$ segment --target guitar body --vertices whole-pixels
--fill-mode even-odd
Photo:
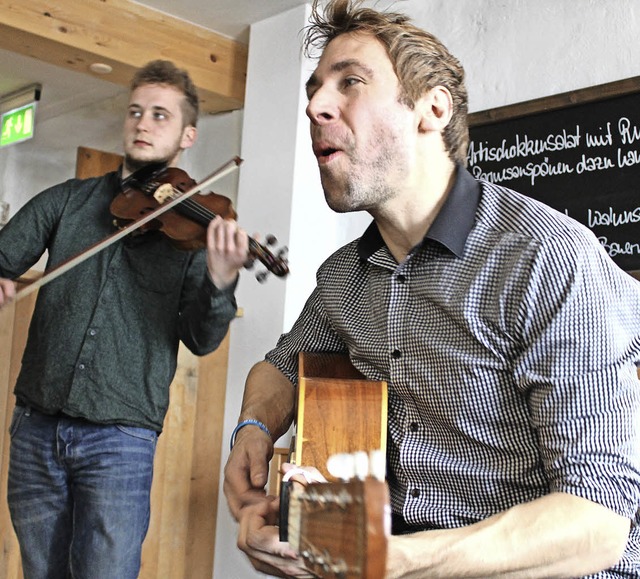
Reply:
[[[329,480],[333,479],[326,467],[328,458],[335,454],[377,450],[386,452],[387,432],[387,382],[368,380],[352,366],[346,354],[326,353],[310,353],[302,352],[299,359],[299,379],[295,447],[292,461],[298,465],[313,465]]]
[[[288,498],[288,540],[291,546],[303,558],[308,569],[318,577],[349,579],[379,579],[385,575],[387,538],[390,533],[390,511],[388,489],[385,481],[369,476],[338,482],[327,470],[327,461],[332,455],[377,452],[384,462],[387,437],[387,382],[368,380],[352,366],[347,355],[331,353],[301,353],[299,361],[299,381],[296,431],[291,462],[300,465],[314,465],[330,482],[309,485],[303,488],[295,485]]]

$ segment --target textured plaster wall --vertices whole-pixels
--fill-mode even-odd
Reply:
[[[617,80],[640,74],[640,36],[638,32],[640,4],[632,0],[473,0],[408,0],[394,4],[399,9],[406,10],[418,24],[438,36],[461,61],[466,69],[471,111],[477,111]]]

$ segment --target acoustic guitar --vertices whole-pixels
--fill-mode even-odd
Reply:
[[[284,485],[281,494],[281,504],[286,513],[281,510],[281,540],[288,540],[291,546],[305,560],[305,565],[315,577],[349,579],[379,579],[385,572],[387,538],[390,532],[390,511],[387,485],[384,481],[387,425],[387,382],[368,380],[351,365],[347,356],[342,354],[301,353],[299,363],[298,410],[291,462],[300,465],[313,465],[328,479],[329,483],[312,483],[305,487]]]

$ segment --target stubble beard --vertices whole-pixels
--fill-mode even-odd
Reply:
[[[129,155],[125,155],[124,160],[124,164],[129,172],[133,173],[141,169],[146,166],[151,164],[156,161],[152,161],[136,159]]]
[[[181,150],[178,141],[174,145],[166,154],[162,155],[159,154],[151,158],[137,158],[131,154],[125,152],[124,159],[124,165],[132,173],[149,165],[156,164],[168,164],[173,160],[174,160]]]
[[[338,213],[361,211],[371,211],[383,204],[394,196],[395,192],[389,184],[387,177],[393,171],[397,170],[395,166],[395,158],[386,147],[373,161],[363,161],[353,155],[348,155],[351,160],[348,172],[341,175],[334,175],[330,170],[321,168],[321,181],[328,206],[334,211]]]

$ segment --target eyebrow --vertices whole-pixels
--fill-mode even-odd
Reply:
[[[351,67],[359,69],[369,76],[374,76],[374,70],[365,65],[360,61],[356,59],[346,59],[332,64],[329,70],[331,73],[340,72]],[[311,74],[311,75],[305,85],[307,95],[311,89],[319,86],[320,82],[315,72]]]

